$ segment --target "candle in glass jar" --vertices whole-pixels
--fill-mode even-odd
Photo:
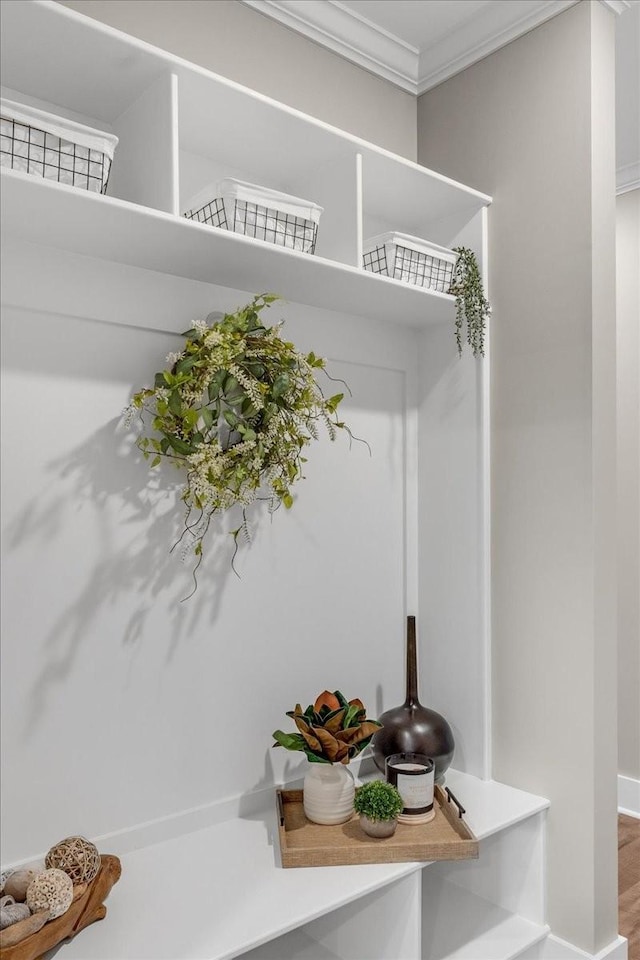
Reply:
[[[434,763],[430,758],[419,754],[404,753],[392,755],[386,759],[386,767],[387,781],[396,787],[403,801],[403,810],[398,820],[407,823],[426,823],[435,816],[434,803]]]

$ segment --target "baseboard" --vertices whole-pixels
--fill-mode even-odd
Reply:
[[[618,812],[636,818],[640,818],[640,780],[620,775],[618,777]]]
[[[579,948],[553,935],[549,935],[545,940],[537,944],[519,956],[518,960],[628,960],[628,943],[625,938],[619,937],[606,947],[595,955],[587,953]]]

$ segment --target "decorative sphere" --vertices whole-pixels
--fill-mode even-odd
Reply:
[[[424,707],[415,700],[387,711],[380,716],[379,721],[384,725],[375,734],[372,741],[372,749],[375,763],[382,772],[386,773],[385,764],[386,757],[398,753],[417,753],[425,755],[434,761],[436,783],[442,783],[446,771],[451,763],[455,748],[453,734],[447,721],[436,711]]]
[[[25,919],[31,915],[28,905],[24,903],[15,903],[12,896],[5,896],[0,899],[0,930],[3,930],[12,925]]]
[[[71,879],[64,871],[57,869],[48,869],[34,878],[27,889],[27,903],[32,913],[48,909],[51,920],[65,913],[71,905],[73,898],[73,884]]]
[[[75,836],[64,839],[50,849],[45,860],[46,868],[56,868],[65,872],[71,879],[74,884],[93,881],[99,870],[101,862],[100,855],[95,845],[83,837]]]
[[[41,871],[37,871],[32,869],[20,868],[11,873],[4,883],[4,893],[12,897],[15,902],[25,902],[27,890],[32,881]]]

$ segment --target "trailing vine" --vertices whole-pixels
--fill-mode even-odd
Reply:
[[[471,249],[464,247],[457,247],[453,250],[457,255],[453,276],[449,291],[456,299],[455,335],[459,355],[462,355],[464,336],[463,328],[466,322],[466,341],[471,348],[474,357],[484,356],[484,342],[486,323],[490,315],[491,307],[484,295],[484,289],[475,253]]]

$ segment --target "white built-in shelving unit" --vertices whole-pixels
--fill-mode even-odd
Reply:
[[[392,227],[450,245],[473,216],[490,202],[489,197],[418,166],[108,28],[89,28],[86,20],[54,4],[8,2],[6,6],[2,81],[5,94],[114,133],[120,138],[106,199],[3,169],[4,228],[19,238],[56,245],[68,250],[239,289],[282,288],[290,299],[318,307],[418,326],[453,317],[453,298],[361,270],[362,238]],[[179,218],[195,193],[223,176],[234,176],[311,199],[324,207],[315,258]],[[37,217],[24,217],[25,209],[37,210]]]
[[[488,575],[488,356],[482,367],[468,359],[445,377],[440,369],[454,316],[454,298],[365,272],[361,267],[362,239],[391,228],[451,246],[461,242],[474,247],[486,276],[486,208],[492,198],[46,0],[4,0],[2,94],[117,134],[120,139],[106,198],[9,170],[2,170],[3,232],[11,239],[238,290],[278,290],[290,301],[369,320],[420,328],[426,333],[417,357],[425,383],[433,385],[420,400],[420,458],[447,465],[439,474],[427,471],[419,494],[432,509],[422,511],[406,547],[422,560],[409,591],[417,598],[424,589],[441,604],[431,602],[431,623],[435,633],[449,617],[447,648],[433,654],[430,667],[453,710],[467,773],[450,772],[448,781],[467,809],[469,823],[482,843],[478,862],[386,865],[280,870],[272,804],[222,812],[220,823],[185,822],[184,830],[123,853],[125,874],[109,900],[109,922],[92,926],[64,950],[68,960],[219,960],[241,956],[248,960],[511,960],[547,936],[544,914],[544,801],[490,780],[490,722]],[[234,176],[310,199],[325,207],[314,257],[185,220],[181,215],[193,194],[221,176]],[[167,877],[189,874],[191,897],[177,899]],[[451,582],[466,584],[465,605],[447,593],[447,568],[456,570]],[[453,414],[443,419],[442,410],[454,397]],[[445,546],[453,538],[461,549],[454,555]]]
[[[410,863],[280,870],[275,805],[227,820],[123,855],[128,896],[118,898],[115,891],[109,902],[109,922],[89,928],[64,950],[68,960],[218,960],[242,956],[244,960],[455,960],[510,960],[547,935],[542,899],[544,799],[492,782],[453,772],[447,781],[469,807],[469,823],[481,842],[481,858],[476,862],[418,864]],[[188,875],[191,894],[177,905],[167,876]]]

